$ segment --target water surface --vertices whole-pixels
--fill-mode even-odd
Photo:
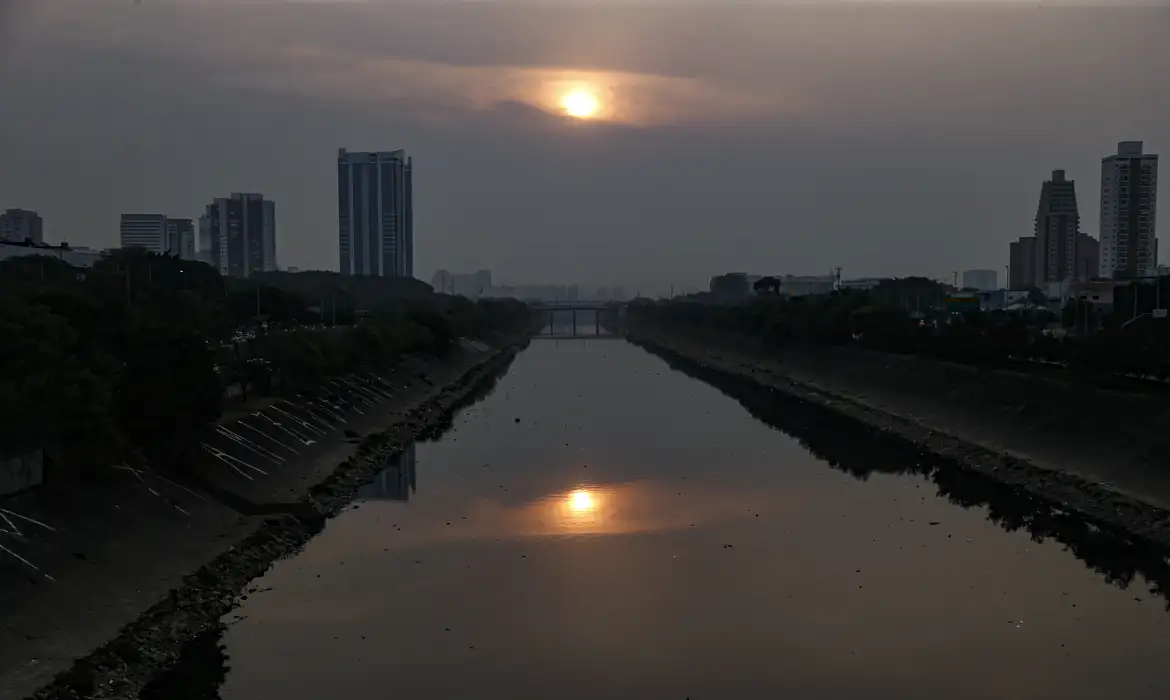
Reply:
[[[195,644],[177,671],[163,678],[143,697],[316,698],[709,699],[806,698],[1165,698],[1170,692],[1170,619],[1160,585],[1169,579],[1164,554],[1109,535],[1051,507],[932,463],[920,456],[748,389],[717,389],[620,340],[535,341],[486,399],[462,412],[441,439],[413,446],[298,555],[277,564],[220,630]],[[752,417],[754,413],[790,429],[799,440]]]

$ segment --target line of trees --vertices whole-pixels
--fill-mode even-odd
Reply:
[[[347,306],[337,326],[322,323],[328,303],[296,294],[295,285],[305,283],[288,274],[262,284],[226,280],[208,265],[141,251],[114,251],[89,269],[77,269],[53,257],[30,256],[0,260],[0,458],[40,449],[58,471],[78,472],[127,461],[174,469],[187,462],[208,426],[218,419],[224,408],[225,386],[236,385],[245,392],[291,392],[311,387],[328,376],[388,366],[405,353],[440,356],[451,351],[459,337],[484,338],[527,329],[528,308],[516,302],[478,302],[415,291],[396,299],[383,284],[381,304],[360,314],[354,304]],[[314,292],[330,273],[315,273]],[[335,279],[335,287],[345,292],[345,279]]]
[[[945,290],[934,281],[912,278],[908,280],[893,280],[872,290],[842,290],[830,294],[784,299],[767,293],[738,304],[716,304],[687,299],[635,305],[631,311],[635,319],[686,328],[751,336],[775,347],[793,343],[860,346],[888,352],[921,354],[984,367],[1019,367],[1021,362],[1038,362],[1098,377],[1122,375],[1147,378],[1170,379],[1170,321],[1149,316],[1127,324],[1130,316],[1096,320],[1095,332],[1064,336],[1050,332],[1053,325],[1059,325],[1060,316],[1045,310],[952,313],[938,307],[936,299],[946,299]],[[1066,323],[1074,324],[1078,317],[1076,306],[1064,314]]]

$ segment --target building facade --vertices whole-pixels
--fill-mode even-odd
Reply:
[[[453,294],[452,274],[446,270],[438,270],[433,276],[430,284],[436,293],[449,294]]]
[[[125,249],[132,248],[138,248],[159,254],[166,252],[167,248],[167,216],[160,214],[122,214],[120,224],[120,247]]]
[[[1077,261],[1075,279],[1085,281],[1094,279],[1099,277],[1100,263],[1100,245],[1098,240],[1090,235],[1083,233],[1078,234],[1076,251]]]
[[[338,174],[339,269],[343,275],[363,275],[405,277],[413,277],[413,233],[412,160],[401,150],[382,152],[350,152],[340,148],[337,162]]]
[[[234,193],[229,197],[216,199],[207,206],[206,214],[200,220],[200,246],[207,244],[206,260],[224,276],[244,278],[260,272],[277,270],[275,204],[258,193]]]
[[[23,209],[9,209],[0,214],[0,240],[22,243],[29,242],[36,244],[43,244],[43,220],[37,212]]]
[[[1064,170],[1057,170],[1052,172],[1052,179],[1043,183],[1034,228],[1036,242],[1035,255],[1036,283],[1041,286],[1050,282],[1059,282],[1074,278],[1077,264],[1076,246],[1080,222],[1074,181],[1066,179]]]
[[[1158,165],[1158,155],[1144,153],[1142,141],[1119,142],[1117,154],[1106,157],[1102,162],[1100,232],[1100,276],[1105,278],[1154,276],[1157,272],[1156,204]]]
[[[973,289],[980,291],[990,291],[998,289],[998,274],[996,270],[978,269],[964,271],[962,275],[962,288]]]
[[[167,252],[186,260],[196,260],[196,243],[194,222],[190,219],[182,219],[168,218],[166,222],[166,231],[167,235],[166,246]]]
[[[1028,290],[1036,287],[1036,237],[1022,237],[1010,244],[1009,274],[1008,289],[1014,291]]]

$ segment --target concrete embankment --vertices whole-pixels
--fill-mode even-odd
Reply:
[[[226,416],[204,444],[205,455],[193,478],[179,483],[153,471],[131,472],[116,468],[85,484],[57,485],[0,502],[0,508],[33,520],[16,520],[21,536],[0,538],[0,596],[0,697],[75,698],[134,697],[150,677],[174,661],[183,644],[218,622],[250,580],[262,574],[273,562],[301,545],[395,454],[417,437],[448,422],[453,411],[492,385],[528,341],[520,336],[491,346],[467,343],[445,361],[409,357],[391,372],[344,377],[316,396],[287,401],[264,401]]]
[[[751,339],[657,327],[641,322],[629,328],[629,340],[659,354],[773,389],[848,417],[883,433],[894,435],[963,468],[982,473],[1012,487],[1080,513],[1095,522],[1156,543],[1170,544],[1170,435],[1170,399],[1159,395],[1108,391],[1084,384],[999,370],[984,370],[918,357],[890,355],[851,348],[766,348]]]

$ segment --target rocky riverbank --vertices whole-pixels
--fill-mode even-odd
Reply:
[[[401,392],[379,391],[376,383],[362,389],[342,420],[325,428],[313,423],[308,406],[303,413],[288,409],[286,427],[315,432],[303,454],[280,461],[280,469],[267,468],[262,479],[245,476],[237,481],[204,481],[213,491],[190,490],[186,498],[174,500],[150,487],[134,492],[107,484],[84,499],[83,507],[102,514],[102,522],[76,517],[93,527],[63,528],[27,545],[36,551],[26,558],[38,568],[11,585],[0,581],[0,696],[47,698],[132,698],[156,674],[174,662],[183,645],[220,622],[251,580],[263,574],[273,562],[300,547],[404,446],[449,422],[453,411],[493,386],[528,340],[520,337],[492,346],[467,347],[446,362],[418,362],[403,373],[417,380],[391,379],[384,384]],[[278,443],[254,438],[252,452],[271,452]],[[218,460],[231,468],[233,456]],[[34,503],[20,504],[28,514]],[[219,488],[232,498],[218,498]]]
[[[1074,511],[1093,522],[1159,545],[1170,544],[1170,474],[1164,471],[1163,431],[1151,431],[1158,418],[1170,417],[1170,405],[1160,397],[1118,394],[1005,372],[978,370],[920,358],[825,348],[777,351],[743,339],[668,330],[643,323],[629,328],[629,340],[676,363],[746,381],[849,418],[873,430],[907,441],[923,452],[943,457],[956,467],[983,474],[1014,489]],[[1111,428],[1129,419],[1129,430],[1111,432]]]

